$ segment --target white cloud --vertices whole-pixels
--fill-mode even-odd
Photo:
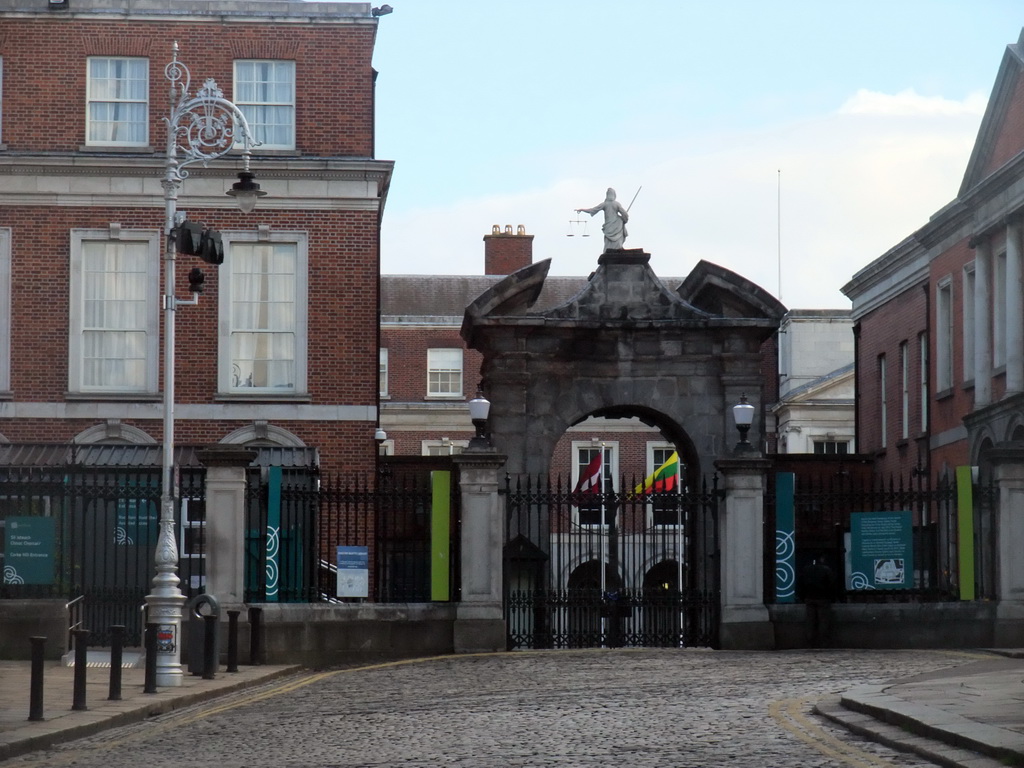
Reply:
[[[383,269],[385,273],[482,274],[484,237],[494,224],[523,224],[534,237],[534,259],[553,258],[552,275],[585,275],[595,269],[603,245],[599,218],[585,217],[590,238],[567,238],[575,207],[595,205],[610,184],[626,205],[641,184],[643,188],[632,209],[627,247],[646,249],[659,276],[685,276],[700,258],[736,271],[775,294],[779,287],[779,236],[781,223],[781,299],[788,307],[849,307],[839,290],[854,273],[921,226],[957,193],[982,114],[974,96],[959,102],[923,98],[909,93],[868,98],[861,91],[834,114],[760,131],[708,134],[689,131],[670,141],[598,147],[553,157],[526,158],[542,187],[407,210],[388,210],[384,218]]]
[[[861,89],[840,107],[839,114],[894,116],[946,116],[969,115],[980,116],[984,111],[987,101],[984,94],[976,93],[961,101],[952,100],[941,97],[929,97],[918,94],[911,88],[895,94],[889,94]]]

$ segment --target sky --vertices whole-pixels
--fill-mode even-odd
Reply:
[[[551,258],[551,275],[588,275],[603,249],[602,219],[573,211],[601,203],[609,186],[630,209],[626,248],[643,248],[660,277],[685,277],[701,258],[750,278],[791,308],[850,308],[840,289],[854,274],[918,229],[957,194],[1005,48],[1019,39],[1024,21],[1020,0],[508,0],[390,0],[395,12],[380,18],[373,62],[378,74],[376,157],[396,162],[381,232],[384,274],[483,274],[483,239],[493,225],[523,225],[533,236],[534,261]]]

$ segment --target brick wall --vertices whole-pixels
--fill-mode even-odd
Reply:
[[[181,22],[165,17],[150,23],[52,16],[45,24],[33,19],[0,18],[0,53],[4,60],[3,105],[3,140],[10,150],[77,152],[85,142],[86,59],[91,55],[149,57],[149,143],[162,155],[166,140],[167,93],[169,86],[163,70],[171,58],[173,41],[180,44],[180,59],[192,73],[192,94],[208,78],[214,78],[226,97],[232,100],[234,59],[267,58],[296,61],[296,148],[305,155],[371,157],[373,153],[373,83],[372,56],[375,26],[363,25],[244,24],[213,21]]]
[[[908,288],[896,298],[862,318],[859,323],[858,363],[857,367],[858,453],[877,455],[876,471],[886,476],[893,474],[906,476],[917,463],[919,446],[926,453],[927,447],[921,426],[920,369],[921,363],[918,336],[927,330],[927,297],[923,283]],[[902,438],[902,377],[900,347],[906,341],[908,350],[909,420],[909,438]],[[881,428],[881,405],[883,394],[887,404],[887,426],[884,449]],[[879,358],[884,355],[886,363],[886,392],[880,392]]]

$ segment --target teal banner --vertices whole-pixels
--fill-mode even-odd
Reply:
[[[776,473],[776,547],[775,586],[777,603],[791,603],[795,601],[796,574],[795,569],[795,506],[794,502],[795,486],[795,473]]]
[[[268,507],[266,541],[266,587],[265,598],[267,602],[277,602],[279,597],[280,577],[281,517],[282,467],[270,467],[268,474]]]
[[[888,512],[851,513],[851,526],[849,576],[848,590],[895,589],[909,589],[913,587],[913,576],[912,515],[910,511]]]
[[[132,499],[122,499],[118,501],[117,512],[117,520],[114,534],[115,544],[123,546],[141,546],[148,547],[155,546],[158,537],[159,525],[159,513],[157,504],[146,500]]]
[[[55,582],[55,520],[50,517],[8,517],[5,522],[3,573],[3,583],[13,585],[49,585]]]

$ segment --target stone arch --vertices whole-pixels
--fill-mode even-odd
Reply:
[[[650,256],[639,249],[604,253],[585,287],[567,302],[546,308],[543,283],[551,261],[535,263],[501,280],[468,306],[461,332],[469,347],[482,352],[482,386],[491,403],[490,427],[494,446],[507,457],[510,473],[545,474],[549,469],[555,446],[566,429],[591,415],[630,415],[652,420],[685,455],[689,472],[710,472],[715,459],[727,453],[736,439],[730,408],[743,396],[762,414],[762,343],[777,331],[786,308],[763,290],[732,272],[702,261],[674,292],[650,270]],[[749,436],[756,446],[763,438],[763,416],[756,419]]]
[[[145,445],[153,445],[158,442],[145,431],[130,425],[124,424],[116,419],[108,419],[105,423],[94,425],[82,431],[72,439],[72,443],[86,444],[115,443]]]
[[[305,447],[305,443],[298,436],[286,429],[264,422],[254,422],[254,423],[238,429],[223,438],[220,442],[224,444],[245,445],[263,445],[293,447]]]

